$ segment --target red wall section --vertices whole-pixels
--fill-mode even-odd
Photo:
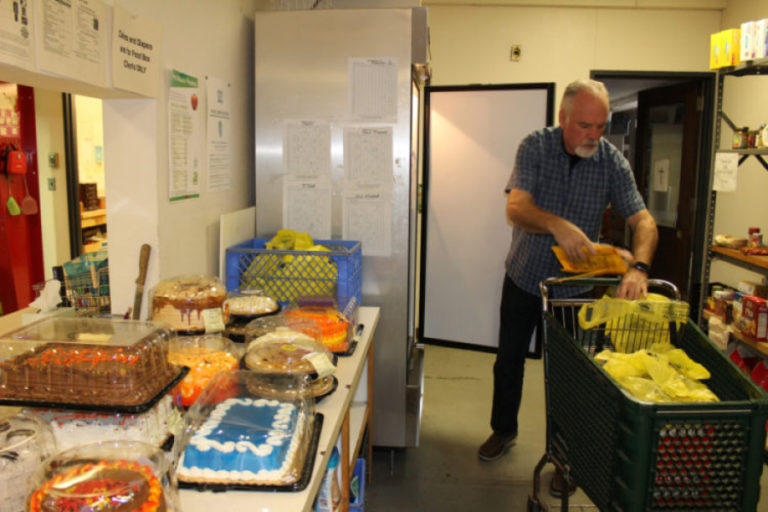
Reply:
[[[23,175],[0,175],[0,300],[4,314],[27,306],[34,299],[33,284],[44,281],[41,226],[39,208],[39,191],[34,102],[33,88],[18,85],[15,112],[0,112],[3,117],[0,126],[0,146],[11,143],[24,152],[27,160],[27,173]],[[20,214],[15,216],[10,215],[7,205],[10,193],[19,205],[26,194],[25,181],[30,195],[38,203],[38,213],[31,215]]]

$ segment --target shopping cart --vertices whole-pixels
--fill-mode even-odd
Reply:
[[[110,313],[111,308],[109,278],[109,267],[106,252],[85,254],[63,265],[64,275],[64,285],[67,295],[78,316],[98,316]]]
[[[528,511],[550,510],[541,496],[540,472],[549,461],[562,471],[566,481],[577,483],[598,509],[606,511],[740,511],[755,510],[759,496],[768,413],[768,395],[735,366],[702,332],[694,321],[671,322],[661,328],[669,332],[668,340],[710,371],[711,378],[703,382],[720,398],[719,402],[697,403],[654,403],[637,400],[621,389],[592,357],[604,347],[611,348],[612,337],[623,330],[629,353],[646,336],[667,336],[650,331],[660,325],[632,319],[624,326],[614,324],[582,331],[576,318],[579,309],[596,299],[556,299],[553,291],[562,286],[616,286],[619,278],[561,279],[551,278],[541,283],[543,304],[542,333],[544,352],[547,430],[546,451],[534,470],[533,490],[528,499]],[[650,280],[649,286],[671,298],[680,297],[676,287],[666,281]],[[561,510],[568,510],[568,493],[564,491],[560,502]]]

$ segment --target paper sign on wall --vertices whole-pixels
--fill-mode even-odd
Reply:
[[[349,59],[348,86],[350,113],[352,119],[359,120],[387,122],[393,123],[397,121],[397,59],[389,57],[381,58],[355,58]]]
[[[202,139],[201,130],[201,113],[202,107],[199,103],[201,94],[196,77],[173,70],[168,96],[169,172],[169,199],[173,201],[190,198],[198,197],[200,192],[201,156]]]
[[[161,26],[150,19],[133,15],[116,3],[114,9],[112,41],[112,73],[113,87],[137,93],[149,97],[156,97],[160,81],[160,64],[159,60],[162,31]]]
[[[344,127],[344,173],[346,185],[375,185],[391,187],[393,180],[393,136],[392,127]]]
[[[713,180],[713,190],[717,191],[732,192],[736,190],[737,179],[738,159],[739,155],[736,153],[725,153],[717,152],[715,156],[715,164]]]
[[[107,86],[108,80],[106,59],[108,38],[104,21],[107,10],[102,0],[72,0],[65,2],[58,0],[36,0],[36,17],[43,30],[37,30],[37,62],[41,70],[100,86]]]
[[[332,189],[331,180],[326,177],[313,179],[286,177],[283,184],[283,228],[307,233],[314,239],[331,239],[331,219]]]
[[[287,120],[283,126],[283,165],[285,174],[293,176],[313,177],[324,176],[331,177],[331,129],[329,123],[310,120]]]
[[[29,70],[36,71],[34,47],[35,23],[31,7],[28,3],[5,0],[0,0],[0,62],[8,64]]]
[[[343,200],[343,219],[342,238],[346,240],[359,240],[362,244],[363,256],[390,256],[392,250],[391,245],[392,203],[390,191],[382,189],[377,190],[373,189],[367,190],[345,190]]]
[[[207,78],[207,141],[208,153],[207,157],[208,165],[208,191],[221,191],[230,189],[231,175],[231,111],[230,87],[225,81],[213,78]]]
[[[653,164],[653,191],[658,192],[668,192],[669,186],[670,159],[661,159],[655,161]]]

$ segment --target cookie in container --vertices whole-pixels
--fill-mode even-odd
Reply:
[[[157,323],[86,317],[54,317],[45,319],[0,337],[0,405],[16,405],[51,408],[67,408],[96,411],[142,413],[150,409],[188,370],[168,363],[168,344],[172,334],[166,325]]]
[[[296,391],[290,399],[284,398],[286,387],[300,390],[307,384],[299,377],[283,380],[283,389],[266,386],[258,393],[246,384],[261,376],[251,371],[234,370],[220,372],[214,376],[186,415],[187,426],[178,451],[177,474],[180,486],[216,490],[231,489],[297,491],[304,489],[310,480],[322,419],[314,410],[314,403],[304,392]]]

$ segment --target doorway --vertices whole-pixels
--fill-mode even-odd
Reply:
[[[590,76],[605,83],[611,98],[611,119],[607,137],[616,144],[617,137],[624,144],[623,152],[631,163],[640,192],[659,227],[659,243],[651,270],[651,277],[669,280],[679,287],[683,296],[691,305],[691,315],[695,317],[701,289],[699,270],[703,262],[704,231],[710,176],[712,123],[715,81],[715,73],[593,71]],[[630,231],[622,221],[607,213],[603,231],[609,242],[626,246],[630,245]]]

